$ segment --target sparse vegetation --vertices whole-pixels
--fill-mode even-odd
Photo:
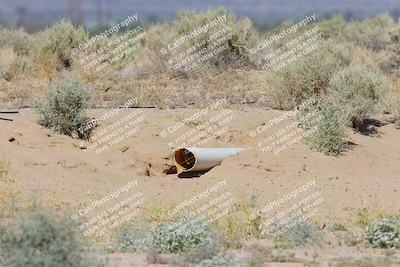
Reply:
[[[1,158],[0,159],[0,181],[8,181],[10,178],[10,163],[7,159]]]
[[[372,258],[354,259],[343,259],[341,260],[337,263],[332,266],[336,267],[390,267],[394,266],[392,261],[388,258],[385,258],[381,257],[376,259]]]
[[[248,219],[252,213],[251,209],[255,203],[255,199],[254,194],[248,201],[238,202],[233,206],[230,212],[224,219],[217,223],[217,229],[223,234],[225,241],[229,247],[239,248],[243,244],[239,241],[253,238],[259,238],[261,235],[261,230],[260,226],[262,222],[261,216],[255,215],[253,219]]]
[[[19,196],[15,188],[15,182],[14,178],[10,175],[11,168],[11,164],[9,160],[0,156],[0,220],[9,217],[13,215],[15,211],[15,206],[14,208],[15,201]]]
[[[308,222],[301,222],[278,236],[276,240],[278,248],[281,246],[286,247],[301,246],[318,245],[322,245],[324,242],[324,236],[322,232],[318,230],[315,225]]]
[[[364,228],[370,225],[371,221],[370,217],[366,208],[361,209],[357,210],[355,215],[356,217],[356,224],[359,226]]]
[[[7,184],[0,187],[0,220],[10,217],[14,212],[14,208],[13,206],[16,193],[14,189],[11,184]],[[1,259],[0,262],[1,264]]]
[[[182,259],[174,262],[173,266],[180,267],[188,267],[197,266],[201,267],[214,266],[230,266],[235,263],[234,259],[223,251],[223,247],[219,244],[213,243],[207,245],[192,249],[185,253]]]

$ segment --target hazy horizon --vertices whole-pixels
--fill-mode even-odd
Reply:
[[[68,19],[75,20],[77,24],[81,23],[87,27],[91,27],[130,8],[134,7],[143,21],[166,21],[174,19],[178,11],[187,10],[201,11],[223,7],[231,11],[238,17],[248,17],[260,24],[273,24],[287,19],[309,8],[314,8],[319,16],[322,17],[338,13],[342,14],[346,19],[359,19],[374,16],[380,13],[387,12],[397,17],[400,13],[400,0],[354,0],[350,1],[342,0],[254,0],[247,1],[241,0],[219,0],[215,1],[207,0],[200,2],[191,0],[187,1],[169,0],[116,0],[112,1],[100,0],[81,0],[81,7],[71,8],[71,3],[78,0],[61,0],[57,1],[45,0],[30,1],[26,0],[15,0],[11,2],[0,0],[0,21],[10,27],[20,24],[33,31],[52,24],[62,19]]]

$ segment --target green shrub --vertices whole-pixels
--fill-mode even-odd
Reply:
[[[240,263],[228,255],[222,252],[221,252],[215,256],[214,257],[209,259],[207,258],[202,260],[202,261],[195,265],[191,265],[193,266],[200,267],[219,267],[217,266],[224,267],[235,266],[239,266]]]
[[[375,247],[382,248],[400,248],[400,220],[399,216],[394,218],[388,218],[374,221],[367,229],[365,239]]]
[[[202,228],[199,230],[190,225],[188,230],[183,232],[178,229],[173,225],[164,224],[160,224],[146,236],[138,231],[132,230],[125,230],[121,232],[118,238],[119,242],[118,243],[117,249],[124,252],[145,251],[155,250],[161,252],[173,253],[185,251],[201,246],[215,242],[214,233],[208,228]]]
[[[221,247],[214,243],[211,244],[192,249],[185,253],[184,261],[188,263],[194,264],[198,264],[204,260],[207,259],[209,260],[214,258],[218,256],[222,251],[221,252]]]
[[[340,154],[343,150],[345,146],[344,135],[344,131],[343,127],[340,122],[335,111],[331,106],[327,105],[323,105],[319,107],[320,111],[320,120],[316,124],[317,129],[315,133],[306,141],[310,146],[310,147],[326,154],[335,156]]]
[[[147,32],[144,38],[144,48],[139,52],[140,56],[137,60],[142,61],[141,58],[149,59],[153,62],[158,61],[158,65],[163,65],[163,68],[168,68],[165,59],[174,58],[184,51],[200,43],[203,44],[195,51],[187,55],[192,55],[205,48],[209,51],[214,51],[216,48],[211,48],[212,42],[209,37],[228,26],[232,35],[227,39],[220,43],[218,47],[227,44],[229,47],[216,55],[207,60],[202,65],[203,68],[208,66],[212,68],[223,69],[234,67],[238,67],[251,65],[250,58],[247,53],[247,49],[256,43],[258,34],[254,28],[252,22],[248,19],[238,20],[229,11],[222,9],[218,9],[200,13],[190,12],[185,12],[179,13],[176,20],[170,24],[156,25],[151,27]],[[207,31],[185,41],[180,47],[168,52],[165,57],[159,54],[160,49],[168,47],[168,44],[172,44],[177,40],[182,37],[190,34],[201,27],[214,20],[220,16],[226,16],[226,20],[218,23]],[[228,36],[226,32],[218,38]],[[178,59],[179,63],[184,60]],[[188,63],[183,66],[188,66]]]
[[[0,51],[0,78],[3,78],[8,81],[12,80],[16,77],[22,75],[29,75],[33,65],[32,58],[28,56],[23,56],[19,55],[10,47],[3,47]]]
[[[160,251],[154,250],[152,248],[151,236],[146,236],[142,231],[135,229],[125,229],[119,232],[117,237],[118,241],[116,247],[116,251],[127,252],[158,252]]]
[[[287,109],[292,109],[311,97],[317,98],[326,92],[331,78],[336,72],[349,65],[351,61],[351,57],[350,50],[344,46],[327,43],[317,51],[301,58],[287,67],[275,73],[271,74],[267,82],[271,91],[270,95],[274,101],[278,104],[280,108]]]
[[[291,228],[279,235],[276,239],[277,242],[282,244],[286,246],[300,246],[315,245],[319,245],[323,244],[324,240],[323,234],[319,231],[315,225],[307,222],[302,222]]]
[[[381,109],[382,108],[384,112],[388,112],[392,114],[394,117],[394,122],[398,128],[399,126],[400,128],[400,92],[397,92],[393,91],[389,93],[388,94],[382,102],[381,105]]]
[[[6,29],[0,29],[0,48],[11,47],[18,56],[24,56],[33,55],[36,51],[38,42],[36,36],[29,34],[22,30],[15,30],[11,31]]]
[[[14,224],[1,224],[0,229],[0,259],[3,259],[5,266],[20,267],[30,266],[31,267],[45,267],[96,266],[93,262],[89,264],[87,256],[84,251],[84,246],[77,237],[75,230],[76,226],[67,216],[61,217],[51,212],[37,211],[19,218]]]
[[[56,132],[70,136],[74,133],[78,133],[79,138],[87,139],[91,130],[83,132],[78,129],[90,120],[85,114],[87,106],[87,102],[89,99],[89,89],[83,84],[79,78],[75,77],[71,77],[61,81],[45,93],[45,97],[39,104],[37,110],[40,116],[40,124],[48,128],[52,129]]]
[[[352,42],[360,46],[377,51],[387,48],[391,43],[391,38],[390,33],[396,25],[390,15],[387,14],[383,14],[376,17],[359,22],[355,22],[347,24],[343,31],[343,36],[346,41]]]
[[[166,252],[175,252],[184,251],[188,249],[209,243],[214,241],[212,234],[210,230],[206,228],[197,231],[197,229],[189,229],[183,233],[177,229],[172,228],[168,225],[161,224],[152,233],[153,246],[161,251]]]
[[[346,25],[346,22],[344,18],[340,15],[336,15],[331,18],[317,23],[320,28],[320,31],[323,32],[325,37],[328,38],[332,37],[335,38],[341,33],[343,29]]]
[[[364,67],[356,66],[348,66],[333,76],[329,84],[329,101],[333,106],[344,125],[352,127],[358,130],[361,130],[364,120],[366,119],[376,111],[376,105],[381,95],[388,91],[389,87],[389,82],[385,76],[381,74],[371,72]]]
[[[185,12],[180,13],[177,19],[173,24],[173,28],[179,36],[192,33],[196,29],[210,22],[219,16],[226,16],[226,22],[221,22],[216,26],[210,29],[207,33],[201,34],[191,40],[189,45],[192,45],[205,40],[207,49],[211,43],[210,39],[211,35],[227,26],[231,28],[233,35],[228,41],[223,43],[230,43],[230,48],[209,61],[214,67],[225,67],[234,65],[239,60],[244,60],[249,63],[245,53],[245,47],[249,47],[251,45],[256,43],[257,33],[253,27],[252,23],[249,19],[237,20],[233,14],[224,9],[221,8],[216,10],[211,10],[203,13]]]
[[[17,56],[16,55],[12,48],[5,47],[0,49],[0,59],[1,57],[0,65],[0,78],[10,77],[14,76],[14,72],[16,61]]]
[[[390,34],[391,40],[391,44],[387,47],[386,52],[385,50],[387,56],[386,60],[384,60],[379,64],[382,70],[383,70],[387,73],[392,74],[396,72],[400,71],[400,20],[397,24],[389,34]]]
[[[83,43],[87,40],[88,36],[85,30],[81,27],[76,27],[70,22],[61,21],[50,28],[40,33],[39,40],[40,38],[40,44],[39,51],[40,49],[39,57],[46,57],[47,53],[54,54],[57,58],[57,59],[67,67],[71,64],[71,58],[70,53],[71,49]]]

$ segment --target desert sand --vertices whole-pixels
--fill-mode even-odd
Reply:
[[[347,131],[347,139],[351,142],[348,149],[341,157],[330,157],[309,149],[302,141],[275,155],[270,152],[261,152],[256,145],[262,140],[262,136],[250,137],[249,132],[275,116],[281,115],[281,111],[269,110],[251,107],[232,107],[233,119],[227,123],[227,131],[205,143],[203,147],[244,147],[248,149],[234,157],[225,160],[221,165],[214,168],[199,177],[179,178],[177,174],[167,174],[163,172],[172,166],[173,149],[167,144],[196,125],[185,125],[178,131],[163,137],[159,134],[189,114],[195,113],[197,109],[143,109],[144,119],[136,133],[99,154],[92,150],[85,149],[91,144],[66,136],[56,134],[37,123],[38,118],[32,109],[21,109],[20,113],[12,116],[14,122],[0,121],[0,154],[11,162],[11,174],[16,198],[23,202],[37,201],[46,205],[55,206],[62,210],[74,210],[119,189],[130,181],[137,180],[139,189],[150,200],[146,207],[153,205],[167,207],[189,198],[218,182],[225,180],[228,188],[238,202],[247,201],[256,195],[257,199],[256,207],[260,207],[303,185],[307,181],[315,179],[316,189],[320,190],[325,200],[321,205],[313,220],[330,226],[334,222],[349,225],[354,222],[356,212],[365,208],[373,217],[377,214],[395,214],[400,212],[400,155],[399,130],[382,117],[373,134],[362,134],[351,131]],[[116,117],[103,122],[93,131],[96,134],[119,118],[137,109],[125,109]],[[91,109],[88,114],[94,118],[108,111],[104,109]],[[209,114],[216,114],[224,109],[214,110]],[[275,131],[278,129],[274,126],[267,131]],[[294,122],[292,117],[285,123]]]

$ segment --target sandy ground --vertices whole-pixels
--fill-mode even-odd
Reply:
[[[400,187],[400,131],[392,124],[381,121],[383,125],[376,127],[376,133],[372,135],[364,135],[348,131],[348,139],[352,144],[349,150],[339,157],[330,157],[309,149],[304,143],[300,142],[276,155],[270,152],[261,152],[256,145],[265,138],[264,133],[252,138],[248,133],[272,118],[281,115],[280,111],[246,107],[231,108],[233,119],[225,124],[229,129],[203,145],[207,147],[245,147],[247,150],[231,158],[199,177],[190,178],[179,178],[177,174],[166,175],[162,172],[172,165],[172,151],[168,143],[195,127],[197,123],[186,124],[173,133],[169,133],[168,129],[184,118],[200,110],[193,109],[143,109],[144,118],[137,132],[99,154],[94,150],[84,149],[91,145],[69,137],[56,134],[37,124],[37,117],[31,109],[21,109],[19,114],[7,116],[16,119],[12,122],[0,121],[0,153],[11,162],[12,174],[18,197],[31,201],[35,199],[62,209],[76,209],[117,190],[133,180],[138,179],[138,188],[150,202],[146,206],[167,207],[192,197],[220,181],[226,180],[228,189],[238,201],[249,201],[253,196],[257,196],[257,206],[262,207],[266,204],[301,186],[307,181],[316,179],[316,188],[320,190],[325,200],[321,205],[314,219],[321,223],[332,224],[332,222],[353,223],[357,211],[365,208],[370,215],[399,213]],[[129,109],[103,122],[93,133],[99,133],[108,126],[138,109]],[[111,110],[97,109],[89,112],[92,117],[98,117]],[[277,131],[281,126],[273,126],[265,133]],[[213,111],[209,114],[219,114],[223,109]],[[167,137],[159,136],[165,130]],[[294,121],[290,118],[285,124]]]
[[[311,248],[306,249],[302,248],[294,249],[288,249],[284,251],[275,249],[270,251],[272,257],[282,257],[286,258],[285,262],[272,262],[266,261],[263,266],[270,267],[293,267],[318,266],[335,266],[335,264],[352,261],[367,259],[375,259],[381,260],[388,256],[385,250],[369,249],[362,249],[354,247],[348,247],[344,246],[339,248]],[[105,257],[104,262],[112,262],[112,266],[118,267],[139,266],[153,267],[160,266],[167,266],[166,262],[174,262],[174,258],[170,255],[161,254],[159,263],[148,264],[147,254],[119,253],[115,253]],[[238,259],[254,260],[257,258],[263,258],[263,256],[254,251],[250,252],[244,249],[228,251]],[[393,252],[389,258],[393,261],[398,261],[400,258],[400,252]],[[366,265],[351,265],[354,266],[379,266],[379,263],[376,263],[372,260],[372,263],[363,263]],[[396,262],[392,266],[397,267]]]

